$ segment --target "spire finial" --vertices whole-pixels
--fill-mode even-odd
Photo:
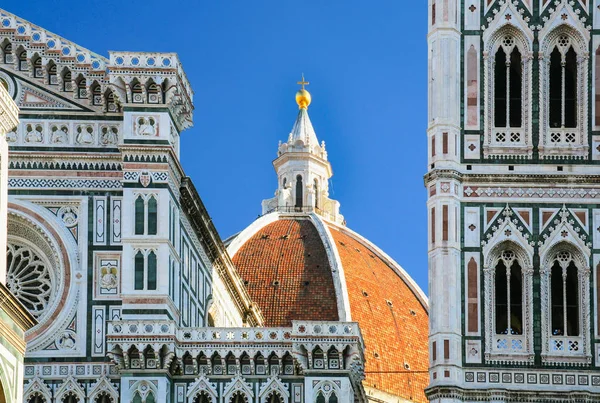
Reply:
[[[303,72],[302,75],[302,80],[298,82],[297,83],[297,84],[302,86],[302,90],[306,89],[305,88],[305,85],[309,85],[311,83],[306,81],[305,80]]]
[[[305,89],[305,85],[309,85],[310,83],[306,81],[305,80],[303,72],[302,74],[302,80],[298,82],[297,83],[297,84],[302,86],[302,87],[296,94],[296,101],[299,106],[300,109],[307,109],[311,102],[311,96],[309,92]]]

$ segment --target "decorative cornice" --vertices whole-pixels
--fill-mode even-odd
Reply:
[[[17,126],[19,122],[19,110],[16,104],[13,100],[4,86],[0,84],[0,135],[3,135],[14,130]]]
[[[0,309],[4,310],[18,325],[24,332],[37,325],[37,321],[29,312],[8,289],[3,283],[0,283]]]
[[[505,389],[506,385],[498,384],[495,388],[477,389],[468,389],[454,386],[444,385],[430,387],[425,390],[426,395],[430,401],[446,399],[456,399],[462,401],[488,402],[492,401],[513,402],[521,402],[525,401],[533,403],[561,403],[567,401],[575,401],[585,403],[597,402],[600,398],[600,394],[586,391],[563,391],[517,390],[511,390]]]
[[[453,169],[435,169],[424,175],[424,184],[426,185],[432,181],[443,179],[452,179],[457,180],[465,184],[493,184],[497,186],[500,183],[520,183],[524,184],[533,183],[539,184],[544,183],[555,185],[565,184],[564,185],[582,184],[591,185],[595,184],[600,185],[600,175],[595,174],[585,175],[582,174],[578,175],[568,174],[570,175],[543,173],[524,173],[498,174],[488,173],[484,174],[470,173],[463,173]]]

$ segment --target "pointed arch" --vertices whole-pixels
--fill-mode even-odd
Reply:
[[[531,64],[533,48],[532,38],[518,26],[510,24],[506,24],[499,27],[491,34],[485,35],[484,42],[484,79],[485,101],[488,106],[484,111],[485,132],[484,151],[485,156],[506,154],[502,150],[508,147],[519,153],[530,154],[533,148],[531,137],[531,93],[532,71]]]
[[[188,403],[197,403],[198,400],[202,403],[218,403],[218,395],[217,386],[215,383],[211,383],[208,378],[204,374],[195,380],[188,388],[187,399]],[[198,399],[201,395],[205,397],[205,402],[202,401],[202,399]]]
[[[79,74],[75,80],[76,93],[76,97],[80,99],[87,99],[88,96],[87,81],[83,74]]]
[[[58,77],[58,68],[56,64],[53,60],[49,60],[46,66],[46,70],[47,82],[50,85],[58,85],[59,82]]]
[[[325,355],[321,347],[320,346],[316,346],[313,350],[312,352],[312,356],[313,362],[312,364],[313,368],[318,369],[324,369],[325,367]]]
[[[44,76],[44,70],[42,64],[42,60],[41,56],[37,53],[34,53],[31,59],[32,73],[32,77],[37,78],[43,78]]]
[[[55,395],[55,402],[68,402],[69,397],[73,403],[79,402],[83,403],[85,398],[86,393],[81,385],[71,375],[66,379],[65,379],[58,389]]]
[[[317,402],[321,401],[324,403],[328,403],[331,396],[335,394],[336,398],[341,395],[340,387],[335,383],[331,381],[327,380],[323,380],[316,384],[313,389],[314,390],[313,395],[313,399]]]
[[[162,99],[161,88],[158,84],[155,83],[153,79],[149,79],[146,84],[147,102],[151,104],[157,104],[162,103]]]
[[[131,91],[131,98],[132,96],[131,102],[136,103],[144,103],[144,88],[137,78],[135,78],[131,81],[130,85]]]
[[[104,374],[98,381],[90,385],[91,390],[90,390],[88,399],[90,403],[104,403],[102,399],[104,396],[104,401],[112,403],[117,403],[119,398],[119,394],[117,390]]]
[[[532,311],[533,299],[533,271],[532,260],[527,250],[513,239],[500,241],[490,249],[485,259],[484,276],[485,307],[486,359],[491,362],[501,361],[520,362],[530,362],[534,359],[533,348],[533,315]]]
[[[108,87],[104,93],[105,105],[105,112],[111,112],[113,113],[120,112],[120,109],[117,102],[117,97],[113,91],[113,90],[109,88]]]
[[[27,52],[23,46],[19,46],[17,49],[16,53],[17,63],[17,69],[20,71],[28,71],[28,57]]]
[[[240,363],[241,374],[244,375],[252,375],[252,366],[250,357],[248,353],[247,352],[243,352],[239,359]]]
[[[263,354],[259,352],[254,356],[255,372],[257,374],[262,375],[266,374],[266,361]]]
[[[29,402],[33,400],[36,403],[50,403],[52,398],[52,392],[49,386],[45,384],[43,380],[36,376],[25,384],[24,389],[23,395],[24,401]]]
[[[72,92],[73,90],[73,83],[72,74],[71,70],[67,67],[64,67],[61,72],[62,90],[65,92]]]
[[[4,64],[14,64],[13,46],[11,42],[7,39],[5,39],[1,46],[2,54],[2,60]]]
[[[290,397],[289,389],[288,385],[284,384],[278,376],[272,376],[265,382],[260,386],[259,395],[259,403],[272,403],[272,396],[278,396],[281,403],[288,402]]]
[[[587,83],[589,50],[586,36],[573,26],[567,23],[561,23],[540,36],[540,121],[541,129],[540,154],[545,158],[550,155],[587,156],[588,142],[588,87]]]
[[[224,374],[223,361],[221,357],[218,352],[214,352],[211,359],[212,371],[213,375],[222,375]]]
[[[591,363],[591,349],[587,335],[590,331],[590,302],[589,297],[590,277],[589,254],[578,245],[568,240],[555,243],[542,253],[540,270],[542,325],[542,361],[557,361],[578,359],[586,363]]]
[[[240,403],[247,403],[251,401],[254,396],[251,385],[249,385],[240,375],[236,375],[227,385],[226,383],[223,394],[224,400],[225,402]]]
[[[92,104],[96,106],[99,106],[103,105],[103,99],[102,88],[100,84],[96,81],[94,81],[90,86],[90,91],[92,99]]]
[[[156,386],[151,382],[144,380],[136,382],[130,387],[131,395],[133,398],[133,402],[146,403],[156,403],[156,396],[158,396],[158,390]]]

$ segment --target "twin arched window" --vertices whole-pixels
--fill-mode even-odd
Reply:
[[[153,392],[149,392],[145,399],[142,399],[142,396],[137,392],[136,392],[133,398],[132,403],[156,403],[156,400],[154,395]]]
[[[518,259],[514,249],[506,249],[501,252],[492,270],[492,278],[486,273],[486,282],[493,281],[489,289],[493,291],[490,314],[494,321],[488,329],[489,349],[496,354],[516,353],[533,354],[531,343],[533,308],[540,310],[543,342],[542,359],[552,361],[558,356],[565,357],[589,357],[589,344],[581,336],[589,332],[589,320],[583,313],[589,310],[588,292],[589,284],[589,271],[583,255],[576,259],[569,244],[563,243],[554,246],[552,250],[544,255],[550,257],[543,260],[538,274],[534,275],[534,271],[523,266],[523,259]],[[541,286],[541,299],[539,308],[533,307],[532,292],[532,279],[539,275]]]
[[[316,403],[338,403],[338,398],[334,391],[329,397],[329,399],[326,399],[324,395],[320,392],[319,393],[318,397],[317,395]]]
[[[140,250],[135,254],[134,263],[134,290],[157,290],[157,257],[155,251],[150,251],[146,254]]]
[[[134,235],[157,235],[157,201],[155,195],[150,195],[149,197],[145,197],[140,194],[136,197],[134,209],[135,211],[134,216],[135,214]]]
[[[557,146],[573,155],[588,156],[584,147],[587,143],[587,127],[579,123],[586,112],[586,107],[588,89],[586,83],[587,59],[583,54],[582,38],[579,33],[565,25],[552,32],[541,40],[539,58],[539,74],[540,80],[537,86],[533,83],[532,57],[534,57],[531,42],[533,38],[527,39],[526,35],[512,26],[502,28],[490,39],[488,48],[489,56],[485,56],[486,70],[485,80],[486,96],[486,138],[484,149],[486,155],[501,155],[503,151],[493,147],[508,145],[522,147],[522,152],[531,155],[533,147],[531,120],[533,114],[532,97],[538,87],[540,130],[539,152],[543,157],[556,152]],[[472,76],[477,67],[468,65],[466,74]],[[469,124],[474,125],[477,121],[469,116]]]

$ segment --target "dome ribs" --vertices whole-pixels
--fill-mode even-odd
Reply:
[[[352,320],[359,323],[365,344],[366,374],[365,385],[417,402],[428,402],[423,392],[428,383],[428,314],[418,298],[400,276],[373,250],[352,235],[330,225],[329,228],[336,245],[343,266],[349,298]],[[412,316],[411,311],[417,314]]]
[[[233,257],[233,261],[243,279],[248,282],[246,286],[252,298],[260,307],[266,319],[265,326],[291,326],[291,320],[310,320],[333,321],[339,320],[337,304],[330,265],[321,238],[313,224],[308,220],[279,220],[267,225],[253,235],[237,252]]]

